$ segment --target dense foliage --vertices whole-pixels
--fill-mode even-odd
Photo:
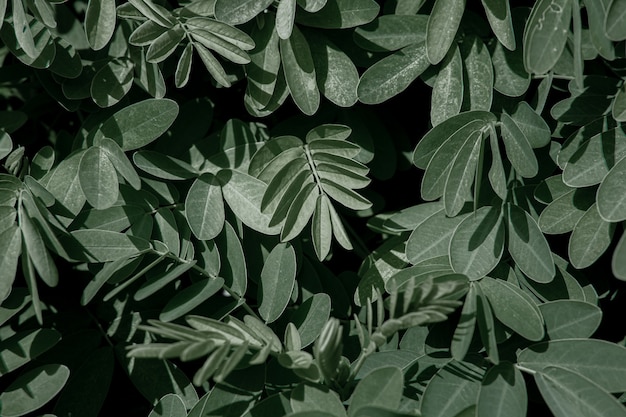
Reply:
[[[537,0],[513,7],[505,0],[243,0],[0,0],[0,10],[0,260],[0,399],[2,416],[297,417],[520,417],[551,412],[555,417],[626,416],[626,357],[624,317],[626,262],[626,0]]]

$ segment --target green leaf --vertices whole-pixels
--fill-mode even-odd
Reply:
[[[437,125],[456,115],[460,112],[463,101],[463,93],[464,89],[463,80],[463,63],[460,52],[458,47],[453,46],[449,51],[442,63],[433,86],[430,115],[433,126]]]
[[[176,69],[175,74],[175,84],[177,88],[181,88],[185,86],[189,79],[191,71],[193,51],[193,46],[190,42],[185,48],[179,58]]]
[[[227,222],[225,222],[223,230],[216,238],[216,245],[220,248],[221,266],[220,274],[225,280],[227,285],[237,294],[243,296],[247,287],[247,270],[245,258],[241,243],[234,228]],[[224,254],[224,248],[226,253]]]
[[[23,250],[32,262],[37,272],[41,278],[48,286],[53,287],[57,286],[59,280],[57,268],[46,246],[40,231],[29,216],[24,214],[20,206],[18,213],[22,235]]]
[[[604,178],[615,164],[626,157],[626,132],[622,126],[604,131],[595,135],[585,142],[581,143],[576,151],[567,161],[563,168],[563,182],[570,187],[585,187],[601,183]]]
[[[606,11],[605,26],[605,33],[607,38],[614,41],[620,41],[626,39],[626,3],[622,0],[612,0]]]
[[[146,61],[152,63],[158,63],[163,61],[173,53],[179,44],[185,37],[186,33],[181,25],[177,25],[172,28],[164,32],[151,42],[146,52]]]
[[[484,10],[492,30],[496,36],[500,44],[504,45],[507,49],[512,51],[516,49],[516,41],[514,33],[514,29],[511,17],[511,12],[509,2],[505,0],[482,0]]]
[[[360,26],[369,23],[378,16],[380,6],[373,0],[328,0],[323,8],[316,12],[312,13],[305,11],[297,14],[296,19],[297,23],[313,27],[325,29],[342,29]]]
[[[217,0],[215,3],[215,15],[218,20],[233,25],[240,25],[252,19],[262,12],[272,4],[272,0]]]
[[[11,294],[5,299],[1,302],[0,307],[0,325],[3,325],[7,322],[16,314],[22,310],[30,301],[30,296],[27,289],[22,287],[17,287],[12,289]]]
[[[143,148],[160,136],[172,125],[178,114],[179,105],[174,101],[169,99],[147,99],[125,107],[106,120],[95,132],[94,142],[99,138],[106,137],[115,141],[125,151]]]
[[[99,146],[93,146],[85,151],[81,158],[78,170],[78,175],[81,188],[87,200],[92,207],[101,210],[111,207],[117,200],[119,193],[119,186],[117,174],[114,166],[105,150]]]
[[[225,219],[225,214],[222,193],[219,182],[213,174],[203,174],[193,182],[185,200],[185,216],[194,235],[201,240],[209,240],[214,238],[219,234],[223,227]]]
[[[407,46],[382,59],[367,69],[361,77],[358,87],[358,96],[360,101],[366,104],[379,104],[397,95],[403,91],[418,77],[428,68],[429,64],[425,54],[425,43],[418,43]]]
[[[571,16],[572,0],[540,0],[534,5],[524,31],[524,63],[528,72],[540,74],[544,74],[553,68],[564,50],[568,35]]]
[[[597,306],[590,303],[577,300],[557,300],[545,303],[539,305],[546,327],[546,332],[551,340],[574,338],[589,338],[594,334],[600,324],[602,317],[602,310]]]
[[[319,90],[316,83],[316,74],[312,57],[308,42],[296,26],[288,39],[282,39],[279,41],[281,60],[285,76],[290,93],[295,103],[301,111],[307,115],[313,115],[318,109],[320,102]]]
[[[138,46],[149,46],[154,40],[167,31],[167,29],[154,22],[150,20],[147,20],[137,27],[129,36],[128,40],[131,45]]]
[[[113,350],[107,346],[93,351],[86,357],[83,363],[76,371],[72,371],[71,378],[59,397],[54,409],[55,414],[62,416],[80,415],[86,417],[96,417],[98,416],[107,396],[113,376],[115,363]]]
[[[499,416],[522,417],[526,416],[527,406],[528,401],[525,382],[522,373],[509,362],[502,362],[487,372],[482,382],[478,398],[476,414],[482,417],[495,417]]]
[[[623,84],[617,93],[614,99],[612,109],[612,115],[615,120],[621,122],[626,122],[626,85]]]
[[[517,106],[511,117],[532,148],[540,148],[550,144],[551,136],[550,128],[542,117],[534,111],[527,102],[523,101],[517,104]]]
[[[465,7],[465,0],[436,0],[428,20],[426,39],[426,50],[429,62],[434,65],[439,63],[446,55],[455,38]]]
[[[496,267],[503,253],[505,234],[505,230],[499,210],[493,207],[483,207],[464,219],[455,230],[450,243],[450,262],[454,272],[465,274],[471,280],[476,280],[486,275]]]
[[[606,59],[611,60],[615,59],[615,50],[611,40],[605,35],[605,21],[607,9],[610,4],[610,0],[603,0],[601,1],[584,1],[586,11],[587,11],[589,30],[592,44],[601,56]]]
[[[38,409],[47,403],[59,393],[69,378],[70,371],[66,366],[57,364],[47,364],[31,370],[21,375],[8,386],[0,396],[3,416],[10,417],[14,417],[21,416]]]
[[[462,411],[468,407],[476,404],[484,371],[483,369],[469,362],[459,362],[452,360],[442,368],[438,370],[428,384],[423,394],[420,411],[423,415],[437,417],[455,417]]]
[[[621,280],[626,280],[626,234],[623,234],[618,243],[613,254],[612,261],[612,269],[613,275],[617,278]]]
[[[422,169],[426,169],[438,149],[448,140],[460,131],[467,135],[471,132],[470,126],[477,122],[482,121],[482,125],[476,125],[474,129],[479,130],[496,121],[495,117],[492,113],[481,111],[469,111],[452,117],[431,129],[420,141],[414,151],[412,159],[413,164]]]
[[[329,253],[332,241],[332,225],[329,208],[328,206],[329,202],[327,198],[318,198],[316,204],[312,219],[311,232],[313,244],[316,253],[319,260],[324,260]]]
[[[221,36],[216,35],[210,31],[203,28],[193,27],[191,33],[192,38],[200,44],[195,44],[197,48],[200,45],[209,50],[214,51],[225,58],[234,63],[241,64],[246,64],[250,62],[248,54],[239,47],[236,42],[231,39],[226,40]]]
[[[149,242],[143,239],[115,232],[93,229],[83,229],[71,232],[71,235],[78,247],[72,247],[67,249],[71,251],[74,258],[84,260],[90,262],[107,262],[114,261],[120,258],[126,258],[134,256],[150,248]]]
[[[455,329],[452,339],[450,350],[452,357],[458,361],[462,361],[467,354],[475,332],[477,317],[477,290],[475,284],[470,284],[470,286],[464,302],[459,321]]]
[[[315,385],[310,383],[302,382],[291,392],[290,399],[290,403],[291,407],[294,412],[305,411],[312,411],[314,410],[328,413],[330,415],[340,417],[346,417],[346,411],[337,393],[322,385]]]
[[[18,259],[21,253],[22,247],[22,235],[20,229],[16,226],[11,226],[0,234],[0,253],[5,254],[0,259],[0,300],[5,301],[11,292],[17,268]]]
[[[105,47],[111,39],[115,30],[116,24],[116,14],[115,3],[107,0],[89,0],[85,16],[85,30],[88,42],[93,50],[99,50]]]
[[[555,274],[555,268],[553,259],[548,242],[535,221],[527,212],[516,206],[508,204],[508,250],[517,265],[528,277],[537,282],[544,283],[550,282],[553,278]]]
[[[286,215],[281,234],[281,241],[288,241],[296,237],[304,228],[308,223],[316,208],[318,198],[320,195],[319,187],[315,183],[311,182],[301,189],[293,200]]]
[[[133,160],[136,166],[142,170],[156,177],[167,180],[182,180],[194,178],[198,175],[198,171],[191,165],[179,159],[154,151],[145,150],[141,150],[133,153]]]
[[[282,314],[288,304],[295,284],[296,268],[296,254],[290,243],[278,243],[269,254],[263,266],[260,278],[259,298],[260,302],[259,309],[259,313],[266,323],[270,323],[278,319]]]
[[[568,191],[554,200],[542,211],[538,221],[538,224],[543,233],[550,234],[558,234],[570,232],[574,229],[576,224],[594,202],[596,189],[585,188]]]
[[[447,182],[458,154],[460,153],[465,143],[477,143],[481,141],[482,130],[484,126],[484,122],[480,120],[476,120],[465,125],[456,131],[449,137],[445,138],[433,155],[429,162],[422,180],[420,192],[423,199],[428,201],[437,199],[446,193]],[[414,155],[414,158],[423,148],[421,148],[419,143]],[[459,173],[457,177],[463,174]],[[467,154],[472,155],[469,151]],[[464,194],[459,197],[464,197]]]
[[[356,44],[362,48],[374,52],[381,52],[394,51],[405,47],[415,43],[420,43],[425,41],[426,34],[427,16],[421,15],[382,15],[372,22],[366,25],[361,26],[356,29],[353,36]]]
[[[527,138],[512,118],[504,112],[501,116],[501,127],[502,137],[505,147],[507,157],[516,171],[522,176],[526,178],[531,178],[538,174],[538,161]]]
[[[176,20],[167,9],[159,5],[154,3],[150,0],[129,0],[129,4],[130,3],[143,15],[149,19],[162,26],[168,28],[172,26],[176,23]]]
[[[96,104],[100,107],[109,107],[119,102],[128,92],[132,86],[133,76],[133,67],[130,61],[126,59],[115,59],[110,61],[99,69],[93,78],[91,83],[90,92],[91,96]]]
[[[162,397],[159,401],[154,407],[148,416],[149,417],[187,417],[187,412],[184,402],[182,400],[177,394],[173,394],[169,393]]]
[[[613,234],[615,230],[615,223],[606,222],[599,214],[597,205],[595,202],[580,219],[576,224],[569,241],[568,250],[568,255],[571,263],[574,267],[579,269],[587,267],[591,265],[604,253],[611,243]]]
[[[159,316],[159,320],[166,322],[172,321],[189,313],[195,308],[199,306],[223,288],[224,282],[224,278],[207,278],[196,282],[186,288],[178,291],[167,303],[163,308]]]
[[[468,94],[464,95],[465,106],[472,110],[483,110],[487,111],[490,109],[493,97],[494,76],[493,71],[493,67],[490,55],[486,47],[479,37],[475,36],[466,36],[460,47],[460,51],[463,59],[466,91]]]
[[[18,44],[29,57],[36,58],[38,55],[36,48],[33,34],[31,30],[27,16],[25,12],[23,4],[21,0],[12,0],[12,12],[14,31]]]
[[[544,325],[543,318],[539,309],[529,296],[518,287],[504,280],[485,277],[477,283],[488,299],[495,315],[498,320],[522,336],[529,340],[536,341],[541,340],[544,336]]]
[[[404,381],[402,373],[400,369],[393,366],[389,366],[376,369],[368,374],[362,379],[358,383],[352,395],[348,411],[348,416],[354,416],[360,408],[365,406],[374,405],[392,409],[397,409],[401,399],[404,385]]]
[[[625,157],[612,168],[604,178],[597,192],[597,206],[598,212],[603,219],[609,222],[617,222],[626,220],[626,159]]]
[[[61,334],[57,330],[41,328],[36,330],[28,330],[19,332],[8,338],[0,343],[0,375],[5,375],[32,361],[40,355],[56,345],[61,338]]]
[[[557,366],[579,374],[597,384],[605,390],[613,393],[622,392],[626,389],[626,348],[617,344],[602,340],[590,339],[566,339],[538,343],[525,349],[518,354],[518,364],[534,371],[541,372],[548,367]]]
[[[430,216],[415,229],[408,238],[406,246],[406,255],[409,261],[413,264],[442,255],[448,256],[450,243],[453,234],[458,225],[463,221],[466,216],[461,215],[451,218],[446,216],[444,211],[440,210]]]
[[[579,374],[557,366],[544,368],[540,373],[535,374],[534,378],[541,393],[548,406],[556,417],[609,416],[626,416],[626,408],[612,395],[590,380]]]
[[[62,161],[51,171],[43,178],[42,183],[51,194],[53,194],[59,204],[73,215],[78,214],[86,201],[85,197],[80,184],[79,175],[79,167],[83,152],[79,151],[70,155]]]
[[[296,0],[283,0],[279,2],[276,11],[276,30],[278,34],[281,39],[288,39],[291,35],[294,23],[296,11]]]
[[[499,355],[494,315],[491,302],[482,290],[481,286],[477,285],[475,289],[477,298],[476,302],[477,306],[477,321],[480,338],[490,361],[497,365],[499,362]]]
[[[100,149],[104,152],[116,170],[135,190],[139,190],[141,186],[141,181],[138,175],[127,156],[124,153],[117,143],[111,139],[107,138],[102,138],[97,145],[99,145]]]
[[[507,187],[507,181],[502,160],[497,136],[494,128],[489,128],[489,141],[491,152],[491,166],[489,169],[488,176],[489,182],[494,191],[501,199],[505,200],[508,192]]]
[[[468,197],[471,193],[471,188],[475,175],[478,162],[482,149],[482,132],[478,131],[472,133],[458,151],[454,158],[450,167],[444,187],[443,199],[445,211],[448,216],[456,216],[461,210]]]
[[[306,347],[314,341],[319,335],[323,327],[329,319],[331,307],[331,298],[326,294],[322,293],[318,293],[301,303],[291,317],[290,321],[296,326],[299,333],[302,348]]]
[[[351,107],[358,101],[357,90],[359,79],[359,74],[355,65],[347,54],[345,53],[327,38],[316,32],[310,32],[307,35],[315,68],[317,83],[321,93],[330,101],[340,107]]]
[[[270,216],[262,213],[260,209],[262,197],[266,189],[265,183],[253,177],[235,170],[223,169],[216,175],[222,186],[222,193],[225,200],[238,218],[247,226],[264,234],[277,234],[280,229],[280,225],[270,226]]]
[[[11,138],[6,132],[2,131],[1,133],[0,131],[0,159],[3,159],[9,155],[13,149],[13,143]]]

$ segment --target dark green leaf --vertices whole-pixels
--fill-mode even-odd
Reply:
[[[394,51],[416,43],[420,43],[424,41],[426,37],[427,16],[421,15],[394,15],[382,15],[369,24],[358,27],[354,33],[354,40],[357,45],[369,51],[378,52]]]
[[[196,177],[198,173],[196,169],[187,163],[183,161],[158,152],[146,150],[141,150],[133,153],[133,160],[136,166],[142,170],[154,176],[167,180],[183,180]]]
[[[458,47],[453,46],[449,51],[442,63],[433,86],[433,90],[431,100],[431,107],[430,116],[433,127],[456,115],[460,112],[463,101],[463,93],[464,89],[463,80],[463,64]]]
[[[484,371],[480,367],[468,362],[458,362],[453,360],[439,370],[429,382],[423,394],[420,411],[423,415],[437,417],[455,417],[462,411],[468,407],[476,404]]]
[[[169,393],[162,397],[159,401],[154,407],[148,416],[149,417],[187,417],[187,411],[183,401],[177,394],[173,394]]]
[[[35,330],[28,330],[17,333],[10,337],[0,343],[0,375],[5,375],[18,368],[30,362],[49,349],[56,345],[61,338],[61,334],[55,330],[42,328]]]
[[[111,39],[115,30],[116,24],[116,14],[115,3],[107,0],[89,0],[85,16],[85,30],[90,46],[95,50],[99,50],[105,47]]]
[[[568,253],[571,264],[578,269],[587,267],[591,265],[604,253],[611,243],[613,234],[615,230],[615,223],[606,222],[600,215],[598,211],[598,207],[595,202],[580,219],[576,224],[570,238],[568,249]]]
[[[116,171],[114,166],[108,156],[108,152],[99,146],[93,146],[83,153],[78,170],[78,175],[81,188],[84,195],[91,206],[97,209],[102,210],[111,207],[117,200],[119,192],[119,185]]]
[[[428,20],[426,39],[426,50],[429,62],[434,65],[439,63],[446,55],[455,38],[465,7],[465,0],[436,0]]]
[[[348,416],[354,416],[358,412],[359,408],[366,406],[373,405],[384,407],[391,409],[397,409],[400,403],[404,382],[401,370],[399,368],[390,366],[379,368],[371,372],[362,379],[357,385],[351,398],[350,405],[348,409]]]
[[[314,13],[305,12],[297,14],[296,19],[297,22],[307,26],[326,29],[342,29],[360,26],[370,22],[379,14],[380,6],[373,0],[328,0],[322,9]]]
[[[205,302],[222,288],[224,284],[224,278],[208,278],[198,281],[186,288],[177,292],[167,303],[164,307],[159,316],[160,320],[166,322],[174,320],[187,314],[195,308]]]
[[[126,258],[131,257],[149,249],[151,245],[146,240],[120,233],[102,230],[90,229],[83,229],[71,232],[74,242],[81,246],[70,248],[75,258],[92,262],[105,262],[114,261],[120,258]]]
[[[91,82],[90,94],[96,104],[101,107],[109,107],[120,101],[128,92],[132,86],[133,76],[133,67],[130,61],[125,59],[114,59],[109,62],[98,70]]]
[[[557,300],[538,305],[542,313],[546,326],[546,332],[551,340],[574,338],[587,338],[592,336],[595,332],[600,324],[602,317],[602,310],[594,304],[576,300]]]
[[[607,38],[614,41],[620,41],[626,39],[626,5],[624,1],[620,0],[612,0],[606,11],[605,26],[605,33]]]
[[[0,234],[0,253],[5,254],[0,259],[0,300],[4,301],[8,297],[11,292],[17,268],[18,259],[21,253],[22,247],[22,235],[20,229],[16,226],[11,226]]]
[[[501,117],[502,126],[501,130],[507,156],[512,165],[521,176],[528,178],[534,177],[538,172],[538,161],[527,138],[513,119],[508,114],[503,113]]]
[[[215,17],[219,20],[232,25],[237,25],[242,24],[252,19],[262,12],[272,4],[272,0],[217,0],[215,3]]]
[[[503,362],[488,371],[483,379],[478,399],[476,414],[482,417],[494,417],[501,416],[522,417],[526,416],[527,404],[527,395],[525,382],[521,372],[510,363]]]

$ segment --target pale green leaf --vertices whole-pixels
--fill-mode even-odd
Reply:
[[[581,417],[585,416],[604,417],[612,416],[621,417],[626,416],[626,408],[616,398],[596,384],[578,373],[556,366],[551,366],[534,375],[534,379],[547,405],[556,417]]]
[[[458,413],[471,406],[475,405],[477,401],[483,375],[483,369],[469,362],[459,362],[452,360],[442,368],[438,370],[428,384],[423,394],[420,410],[422,415],[436,417],[456,417]]]
[[[82,191],[91,206],[101,210],[112,206],[117,200],[119,193],[119,185],[116,170],[107,153],[104,149],[99,146],[93,146],[83,153],[78,170],[78,175]]]
[[[569,241],[568,249],[568,253],[571,264],[576,268],[581,269],[591,265],[604,253],[611,243],[613,234],[615,230],[615,223],[610,223],[604,220],[600,215],[597,204],[595,202],[580,219],[575,226]]]
[[[148,416],[149,417],[187,417],[187,411],[184,403],[180,397],[176,394],[169,393],[162,397],[159,401],[154,407]]]
[[[597,306],[587,302],[576,300],[556,300],[538,305],[544,318],[547,334],[551,340],[574,338],[587,338],[592,336],[595,332],[600,324],[602,317],[602,310]]]
[[[538,172],[538,161],[527,138],[513,119],[508,114],[504,113],[501,116],[502,128],[501,126],[502,137],[505,147],[507,157],[516,171],[522,176],[526,178],[534,177]]]
[[[130,60],[126,59],[113,59],[99,69],[93,78],[91,83],[90,92],[91,96],[96,104],[101,108],[109,107],[119,102],[128,92],[132,86],[133,78],[133,66]]]
[[[453,218],[446,217],[444,210],[440,210],[430,216],[425,220],[412,232],[407,241],[406,248],[406,255],[408,259],[412,264],[416,264],[422,261],[442,255],[448,256],[450,243],[453,234],[456,228],[467,215],[460,215]]]
[[[211,174],[203,174],[193,182],[185,200],[185,216],[194,235],[201,240],[209,240],[214,238],[219,234],[223,227],[225,219],[224,205],[221,188],[218,180]]]
[[[434,65],[439,63],[446,55],[455,38],[465,7],[465,0],[436,0],[428,20],[426,39],[426,50],[429,62]]]
[[[613,254],[612,261],[612,269],[613,275],[617,278],[621,280],[626,280],[626,234],[623,234],[618,243]]]
[[[34,36],[31,30],[28,17],[25,13],[24,6],[21,0],[12,0],[12,12],[14,32],[19,46],[30,58],[35,58],[39,55],[35,45]]]
[[[19,228],[16,226],[12,226],[0,233],[0,253],[5,254],[0,259],[0,300],[4,301],[8,297],[11,292],[17,268],[18,259],[21,253],[22,247],[22,235]]]
[[[194,178],[198,175],[198,171],[191,165],[179,159],[155,151],[143,150],[133,153],[133,161],[138,168],[156,177],[167,180],[182,180]]]
[[[278,5],[276,12],[276,29],[278,36],[282,39],[288,39],[291,35],[294,23],[296,11],[296,0],[281,0]]]
[[[0,343],[0,375],[6,375],[11,372],[28,363],[57,344],[61,338],[61,334],[55,330],[51,329],[40,328],[35,330],[29,330],[21,331],[6,339]]]
[[[402,373],[400,369],[393,366],[389,366],[376,369],[368,374],[362,379],[358,383],[352,395],[348,411],[348,416],[355,416],[359,409],[365,406],[374,405],[384,407],[391,409],[397,409],[401,399],[404,385],[404,381]]]
[[[525,349],[518,354],[518,364],[532,370],[540,372],[551,366],[558,366],[579,374],[591,380],[606,390],[613,393],[626,391],[626,348],[608,341],[592,339],[564,339],[562,340],[548,341],[533,345]]]
[[[476,416],[489,417],[507,416],[514,417],[526,417],[528,397],[527,399],[526,385],[522,373],[509,362],[503,362],[498,365],[490,369],[486,374],[482,382],[478,398]]]
[[[538,224],[543,233],[548,234],[558,234],[571,232],[575,227],[578,222],[594,202],[596,190],[589,188],[570,190],[563,195],[560,196],[550,203],[542,212],[538,220]]]
[[[171,298],[163,308],[159,316],[159,320],[167,322],[177,319],[189,313],[195,308],[199,306],[223,288],[224,282],[224,278],[208,278],[198,281],[183,289],[177,291],[175,295]]]
[[[463,101],[463,93],[464,89],[463,80],[463,63],[458,47],[454,46],[448,51],[448,53],[442,62],[434,84],[431,99],[431,105],[430,116],[433,127],[437,125],[460,112]]]
[[[233,25],[237,25],[242,24],[252,19],[262,12],[272,4],[272,0],[217,0],[215,3],[215,15],[218,20]]]
[[[428,68],[429,64],[426,54],[426,48],[425,43],[418,43],[407,46],[382,59],[367,69],[361,77],[358,87],[358,96],[360,101],[366,104],[379,104],[395,96],[403,91],[420,75]]]
[[[465,80],[465,92],[469,94],[464,94],[464,106],[472,110],[482,110],[487,111],[490,109],[493,98],[494,77],[492,64],[490,55],[485,45],[479,37],[475,36],[466,36],[460,47],[461,55],[463,59]]]
[[[14,417],[21,416],[38,409],[54,398],[61,390],[69,378],[70,370],[65,365],[53,364],[46,364],[31,370],[21,375],[8,386],[0,396],[3,416],[10,417]]]
[[[604,178],[600,186],[597,191],[597,206],[598,212],[602,218],[608,222],[617,222],[626,220],[626,159],[625,157],[612,168]]]
[[[505,230],[499,210],[493,207],[483,207],[464,219],[455,230],[450,243],[450,263],[455,272],[464,274],[472,280],[478,279],[486,275],[496,267],[503,253],[505,234]]]
[[[337,393],[322,385],[316,385],[309,383],[301,383],[291,392],[290,399],[290,403],[291,407],[294,412],[305,411],[312,411],[314,410],[328,413],[330,415],[338,417],[345,417],[346,413],[345,409]]]
[[[281,60],[285,76],[290,93],[295,103],[301,111],[307,115],[313,115],[317,110],[320,103],[320,96],[316,81],[316,72],[308,43],[306,39],[296,26],[288,39],[282,39],[279,41]]]
[[[185,48],[181,54],[178,61],[175,73],[175,84],[177,88],[181,88],[185,86],[188,82],[191,70],[192,64],[193,46],[190,42]]]
[[[543,74],[553,68],[564,50],[568,35],[571,16],[572,0],[540,0],[534,5],[524,31],[524,62],[527,70],[532,73]]]
[[[407,15],[389,14],[380,16],[372,22],[366,25],[361,26],[356,29],[353,36],[356,44],[362,48],[375,52],[379,52],[394,51],[416,43],[420,43],[426,40],[426,28],[428,17],[423,15]]]
[[[79,246],[71,248],[72,254],[77,259],[85,260],[91,262],[107,262],[114,261],[120,258],[126,258],[134,256],[150,248],[149,242],[143,239],[115,232],[93,229],[84,229],[71,232],[74,241]]]
[[[516,49],[516,41],[514,33],[514,29],[511,17],[511,11],[509,3],[507,0],[482,0],[483,7],[488,20],[493,32],[496,36],[500,44],[504,45],[507,49],[512,51]]]
[[[312,219],[311,231],[312,239],[315,251],[319,259],[324,260],[330,251],[332,240],[332,226],[328,204],[328,200],[324,198],[318,198],[316,204]]]
[[[536,341],[541,340],[544,336],[544,324],[542,315],[538,307],[527,294],[518,287],[504,280],[485,277],[477,283],[488,299],[495,315],[498,320],[522,336],[530,340]]]
[[[103,123],[95,133],[94,141],[99,138],[103,137],[107,137],[117,142],[124,151],[128,151],[144,147],[160,136],[172,125],[178,114],[179,106],[175,101],[167,99],[148,99],[127,106],[117,112]]]
[[[536,222],[528,213],[517,206],[510,204],[508,206],[508,250],[517,265],[528,277],[537,282],[544,283],[550,282],[554,278],[555,272],[554,260],[547,241]]]
[[[325,29],[342,29],[360,26],[369,23],[378,16],[381,7],[373,0],[328,0],[323,8],[318,11],[313,13],[303,12],[298,14],[296,18],[297,23],[313,27]]]
[[[616,41],[620,41],[626,39],[626,3],[622,0],[612,0],[606,11],[605,24],[604,26],[606,37],[611,40]]]
[[[177,25],[172,28],[164,32],[151,42],[146,52],[146,61],[152,63],[158,63],[163,61],[173,53],[179,44],[185,37],[186,33],[181,25]]]
[[[464,144],[460,147],[451,164],[444,187],[443,199],[445,211],[448,216],[456,216],[461,210],[471,194],[471,189],[482,149],[482,131],[475,131],[466,140]]]
[[[288,243],[280,243],[273,248],[264,264],[261,272],[259,293],[260,297],[259,313],[266,323],[270,323],[278,319],[281,315],[289,302],[293,288],[295,284],[296,268],[296,256],[293,247]]]
[[[115,2],[110,0],[89,0],[85,16],[85,23],[84,23],[87,39],[92,49],[99,50],[105,47],[109,42],[113,36],[116,25],[116,13]]]

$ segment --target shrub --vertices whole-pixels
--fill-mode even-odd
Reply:
[[[626,416],[626,355],[623,321],[626,239],[622,229],[626,216],[626,49],[626,6],[623,0],[538,0],[516,8],[503,0],[392,0],[129,0],[15,0],[0,1],[1,91],[5,110],[0,112],[0,394],[1,416],[183,416],[398,417],[524,416],[551,411],[554,416]]]

